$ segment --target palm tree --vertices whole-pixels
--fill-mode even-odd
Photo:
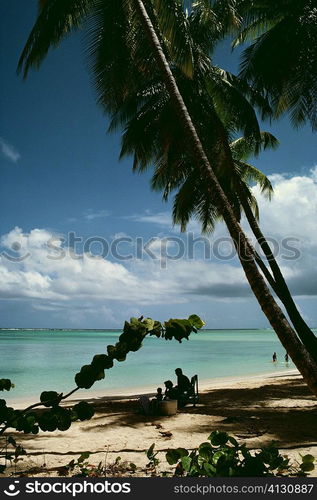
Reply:
[[[238,253],[239,258],[251,288],[261,307],[284,347],[289,353],[313,393],[317,395],[317,366],[299,339],[274,299],[257,267],[254,257],[254,251],[242,230],[209,161],[187,108],[178,87],[166,55],[170,46],[171,34],[175,32],[174,25],[183,24],[184,17],[180,3],[176,0],[103,0],[41,0],[39,15],[28,40],[20,61],[20,68],[26,73],[31,66],[39,66],[51,46],[57,44],[70,31],[79,27],[89,15],[89,23],[94,23],[95,45],[104,50],[106,56],[104,61],[98,59],[94,69],[100,71],[97,76],[98,84],[102,86],[102,77],[106,80],[108,70],[110,80],[116,76],[115,65],[119,66],[120,78],[112,87],[113,96],[103,96],[110,109],[114,102],[123,101],[127,87],[134,84],[134,80],[130,81],[120,77],[134,75],[139,84],[140,76],[156,63],[175,110],[175,116],[187,137],[188,145],[191,150],[196,167],[208,181],[208,191],[215,197],[215,202],[221,211]],[[175,61],[190,74],[192,66],[188,62],[190,43],[175,52]],[[219,145],[219,155],[225,161],[230,148],[226,137],[222,137],[222,141]],[[133,32],[146,37],[147,43],[144,48],[137,40],[139,36],[134,36],[135,46],[128,42]],[[116,37],[108,48],[103,45],[110,31]],[[119,42],[118,50],[122,50],[123,59],[118,58],[117,50],[113,50],[115,39]]]
[[[260,183],[263,192],[270,194],[270,184],[265,176],[244,161],[251,155],[256,155],[261,147],[277,147],[277,141],[273,136],[267,133],[260,134],[258,122],[254,110],[245,96],[246,93],[260,109],[262,116],[270,111],[265,100],[251,90],[232,75],[211,65],[206,53],[210,45],[210,40],[205,40],[206,29],[210,30],[205,20],[200,18],[201,12],[193,11],[188,18],[188,28],[192,42],[192,51],[195,62],[195,79],[189,79],[175,67],[173,72],[179,89],[210,161],[219,155],[219,137],[228,135],[228,140],[242,128],[246,137],[232,142],[231,149],[233,158],[225,162],[214,163],[215,173],[239,221],[242,209],[256,238],[268,260],[273,276],[258,254],[254,254],[256,261],[268,282],[282,302],[301,340],[317,363],[317,339],[300,314],[273,254],[259,227],[256,201],[247,187],[245,180]],[[183,131],[174,120],[174,108],[165,87],[161,83],[161,73],[151,74],[148,82],[143,84],[141,89],[132,90],[113,115],[110,130],[119,126],[125,128],[122,144],[121,156],[134,155],[134,169],[141,172],[153,164],[157,165],[152,185],[154,189],[163,190],[165,200],[173,190],[179,189],[174,207],[174,222],[179,223],[184,231],[192,214],[196,214],[201,222],[203,231],[213,230],[214,224],[221,214],[206,186],[206,180],[195,167],[191,152],[186,150]]]
[[[241,76],[259,90],[267,92],[270,98],[277,117],[289,111],[293,125],[297,126],[306,122],[310,122],[312,129],[317,131],[317,13],[316,0],[280,0],[275,2],[268,0],[262,0],[255,2],[251,0],[237,0],[236,7],[242,19],[239,34],[233,45],[241,44],[247,41],[251,41],[250,45],[244,50],[241,65]]]

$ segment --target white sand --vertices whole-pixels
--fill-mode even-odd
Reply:
[[[138,413],[137,394],[130,394],[126,391],[116,395],[109,393],[106,397],[85,391],[82,395],[89,396],[97,411],[91,421],[74,423],[67,432],[41,433],[37,436],[22,436],[23,445],[30,455],[18,466],[23,469],[29,466],[42,466],[45,462],[47,468],[62,466],[85,451],[91,452],[90,463],[113,462],[118,455],[124,460],[136,463],[141,469],[145,467],[147,460],[145,452],[154,441],[161,461],[160,470],[172,470],[165,462],[165,452],[170,448],[182,447],[193,448],[203,442],[213,430],[224,430],[232,434],[241,442],[245,442],[249,447],[256,448],[274,441],[279,448],[293,459],[299,459],[301,454],[310,453],[317,457],[317,400],[310,392],[297,373],[292,372],[287,375],[271,375],[207,381],[200,385],[201,397],[196,409],[190,404],[172,417],[144,417]],[[145,388],[137,393],[152,393],[151,388]],[[234,423],[223,422],[228,417],[234,417]],[[171,432],[172,436],[164,438],[163,431]],[[77,392],[76,401],[83,398]],[[17,438],[21,441],[20,433]],[[317,475],[316,471],[311,475]]]

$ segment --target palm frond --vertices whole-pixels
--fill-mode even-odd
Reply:
[[[230,147],[232,154],[234,159],[243,160],[247,160],[251,156],[257,156],[260,150],[271,149],[277,149],[279,145],[279,142],[277,138],[269,132],[261,131],[260,136],[260,142],[255,141],[253,137],[248,138],[244,137],[241,137],[231,142]]]
[[[155,10],[159,28],[164,40],[171,58],[181,69],[187,77],[192,78],[194,71],[194,66],[192,44],[192,40],[189,35],[188,24],[188,18],[184,10],[183,1],[181,0],[151,0]]]
[[[67,34],[80,28],[82,24],[94,7],[95,0],[48,0],[44,1],[39,1],[39,14],[32,30],[29,36],[18,63],[18,71],[23,73],[25,79],[31,67],[36,68],[40,66],[51,47],[56,47]]]
[[[219,68],[214,68],[206,78],[206,87],[212,97],[216,111],[221,118],[224,124],[233,130],[237,131],[242,130],[244,136],[249,137],[260,140],[260,130],[259,125],[255,111],[253,107],[243,93],[228,80],[225,72]]]
[[[249,164],[243,161],[236,160],[235,163],[240,175],[240,178],[244,183],[246,185],[254,183],[259,185],[261,189],[261,193],[270,200],[271,200],[273,193],[273,187],[269,179],[265,175],[265,174],[252,165]]]
[[[241,42],[245,41],[247,34],[253,41],[243,52],[240,68],[240,76],[248,82],[258,91],[268,95],[275,117],[279,117],[282,113],[289,113],[293,125],[297,127],[309,121],[313,130],[317,129],[317,31],[316,0],[282,0],[278,2],[270,2],[263,0],[255,3],[247,3],[246,12],[250,12],[244,17],[244,27],[240,34]]]

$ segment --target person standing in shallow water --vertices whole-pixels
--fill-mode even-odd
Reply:
[[[276,362],[277,360],[277,356],[276,352],[274,352],[272,358],[273,362]]]
[[[286,353],[284,357],[286,363],[290,362],[289,361],[289,356],[287,352]]]

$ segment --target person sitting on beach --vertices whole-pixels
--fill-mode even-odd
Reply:
[[[138,400],[139,404],[139,409],[141,414],[142,413],[144,415],[150,415],[151,410],[150,405],[151,407],[151,403],[149,397],[146,395],[141,395]]]
[[[150,405],[150,411],[151,415],[159,415],[160,411],[160,403],[163,399],[163,397],[162,388],[157,388],[157,392],[155,397],[151,400]]]
[[[162,401],[163,399],[163,397],[162,388],[157,388],[157,393],[155,397],[156,400],[158,401]]]
[[[183,394],[189,390],[191,386],[191,384],[189,378],[185,375],[183,373],[181,368],[177,368],[175,371],[175,373],[177,376],[177,390],[179,394]]]
[[[170,380],[168,380],[164,382],[165,388],[164,399],[173,399],[171,400],[177,399],[178,393],[177,389],[173,386],[173,382]]]

